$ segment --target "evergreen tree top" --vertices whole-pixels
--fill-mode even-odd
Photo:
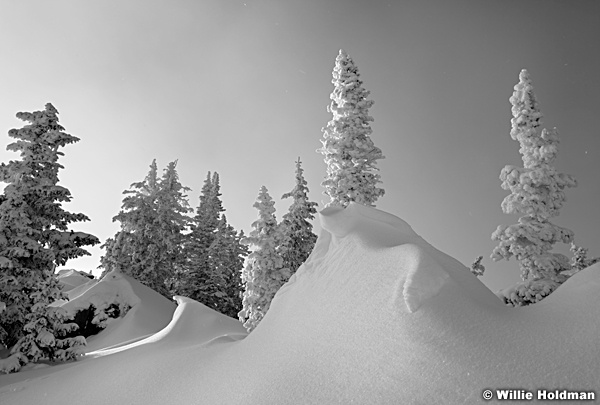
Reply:
[[[20,119],[31,123],[19,129],[10,129],[8,135],[17,140],[6,147],[8,151],[20,152],[22,161],[11,161],[7,164],[2,163],[1,167],[6,169],[0,171],[0,181],[14,185],[18,182],[21,186],[37,184],[49,185],[58,183],[58,170],[64,167],[58,163],[59,156],[64,154],[57,149],[78,141],[80,139],[64,132],[64,128],[58,124],[58,111],[48,102],[44,111],[26,112],[20,112],[15,115]],[[63,193],[62,201],[70,201],[69,193]]]
[[[322,131],[324,139],[322,140],[323,146],[318,151],[326,156],[326,161],[330,159],[341,160],[352,166],[359,165],[366,170],[377,170],[375,166],[376,160],[384,158],[380,149],[376,147],[370,137],[372,130],[369,123],[375,120],[369,114],[368,109],[375,103],[367,98],[370,92],[363,88],[358,70],[350,56],[341,49],[332,74],[333,78],[334,89],[330,97],[332,101],[328,107],[328,111],[332,113],[332,119]]]
[[[259,194],[256,201],[253,205],[253,207],[259,210],[259,215],[267,217],[274,216],[275,210],[273,198],[269,195],[267,187],[263,185],[259,190]]]
[[[301,166],[300,156],[296,162],[296,173],[295,171],[296,184],[293,190],[289,192],[284,194],[281,198],[283,199],[288,198],[301,193],[305,193],[308,191],[307,187],[307,183],[303,175],[304,170]]]
[[[165,169],[163,176],[160,183],[160,189],[172,192],[177,192],[188,191],[191,189],[180,184],[179,177],[176,168],[178,160],[176,160],[169,163]]]
[[[159,185],[158,172],[157,168],[156,159],[153,160],[150,166],[150,169],[144,180],[144,181],[132,183],[130,187],[138,190],[127,190],[123,191],[123,194],[135,194],[139,192],[146,196],[155,196],[159,189]]]
[[[222,205],[222,202],[220,198],[222,194],[220,192],[220,178],[218,173],[214,172],[212,177],[211,184],[212,185],[211,190],[211,204],[214,210],[218,213],[224,212],[225,210]]]
[[[17,118],[32,123],[19,129],[12,129],[8,132],[10,137],[29,142],[25,144],[19,142],[8,145],[7,150],[20,151],[24,153],[32,146],[31,142],[38,142],[55,148],[59,147],[63,147],[68,144],[78,142],[79,138],[72,136],[63,132],[65,128],[58,124],[58,111],[51,103],[47,103],[44,111],[24,112],[20,112],[16,114]]]
[[[182,185],[179,180],[179,176],[176,169],[177,164],[177,160],[169,163],[165,169],[158,188],[159,204],[159,211],[166,211],[173,215],[176,213],[186,213],[191,211],[185,192],[191,189]],[[182,216],[181,219],[184,223],[187,223],[187,217]]]
[[[296,165],[296,185],[290,192],[283,194],[282,199],[293,197],[294,201],[289,208],[289,212],[283,216],[284,221],[296,216],[309,219],[314,219],[314,215],[316,212],[317,203],[308,200],[308,191],[307,182],[304,177],[300,157],[297,158]]]
[[[359,120],[362,128],[363,129],[355,134],[358,136],[368,136],[373,132],[367,122],[373,121],[372,117],[368,115],[368,109],[375,103],[367,98],[370,93],[362,87],[363,82],[361,81],[359,72],[352,58],[342,50],[339,52],[332,74],[332,82],[335,88],[330,97],[332,101],[328,109],[333,115],[334,121],[343,117],[353,117],[353,122]],[[345,131],[335,131],[342,133]]]
[[[534,92],[530,76],[527,70],[523,69],[519,75],[519,81],[514,87],[514,91],[510,99],[512,115],[511,126],[512,126],[510,134],[512,139],[519,141],[521,147],[519,151],[521,154],[525,169],[542,169],[547,170],[550,164],[555,160],[558,153],[559,137],[556,128],[550,130],[544,129],[540,130],[542,122],[542,116],[537,99]],[[571,186],[575,186],[575,180],[571,176],[567,176],[563,179]]]
[[[520,150],[525,168],[534,168],[549,164],[557,157],[559,140],[556,128],[550,130],[544,129],[540,131],[543,116],[540,110],[538,102],[534,92],[530,76],[527,70],[523,69],[520,73],[519,78],[519,83],[515,84],[513,94],[510,98],[512,115],[510,135],[512,139],[519,141],[521,146]]]
[[[512,125],[511,136],[514,140],[519,140],[518,135],[522,133],[524,129],[530,129],[534,132],[541,124],[542,114],[536,97],[534,93],[530,75],[526,69],[522,69],[519,75],[519,83],[515,84],[513,95],[509,98],[512,105],[512,114],[514,118],[510,121]]]
[[[71,201],[70,190],[58,185],[58,172],[63,166],[58,163],[59,156],[63,155],[57,148],[79,141],[78,138],[65,133],[63,127],[58,124],[58,111],[48,102],[44,111],[20,112],[16,117],[31,123],[19,129],[11,129],[8,135],[18,140],[8,146],[7,150],[20,151],[22,160],[0,164],[0,181],[8,183],[0,200],[0,233],[5,233],[0,239],[0,257],[5,258],[1,261],[11,267],[18,267],[28,262],[27,266],[39,266],[47,269],[52,262],[56,265],[63,265],[68,259],[90,254],[81,247],[99,242],[95,236],[86,233],[69,231],[67,226],[73,222],[88,221],[89,217],[80,213],[71,213],[64,210],[61,203]]]
[[[201,190],[200,203],[197,212],[197,216],[207,216],[215,217],[214,220],[218,220],[220,213],[225,211],[220,200],[221,193],[220,192],[219,174],[215,171],[211,176],[211,172],[209,170],[203,186]]]

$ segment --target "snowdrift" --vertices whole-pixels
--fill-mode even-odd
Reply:
[[[575,275],[540,304],[523,308],[508,308],[461,263],[431,246],[399,218],[372,208],[351,204],[346,210],[331,208],[320,213],[323,230],[309,259],[277,294],[263,322],[246,338],[240,323],[217,313],[196,302],[182,297],[169,325],[154,335],[122,347],[93,352],[81,361],[53,368],[55,372],[0,388],[1,404],[95,404],[116,403],[139,404],[344,404],[481,403],[483,390],[505,388],[591,391],[597,389],[600,378],[600,348],[597,342],[600,330],[600,265],[595,265]]]
[[[67,292],[74,288],[88,283],[97,281],[85,276],[80,272],[76,270],[72,269],[68,269],[64,270],[60,270],[58,273],[57,278],[63,286],[63,291]]]

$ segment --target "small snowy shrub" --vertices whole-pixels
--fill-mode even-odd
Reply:
[[[470,269],[473,274],[479,277],[483,275],[485,271],[485,265],[484,267],[481,263],[483,256],[480,256],[476,258],[476,259],[471,265]]]
[[[113,302],[100,304],[98,309],[94,304],[90,304],[88,308],[78,310],[72,320],[72,321],[78,325],[78,333],[87,338],[88,337],[96,334],[105,329],[111,319],[116,319],[125,316],[126,314],[131,308],[128,304],[121,302]]]
[[[496,294],[506,305],[514,307],[525,306],[539,302],[554,291],[560,286],[561,282],[559,282],[547,279],[543,279],[539,280],[529,280],[517,283],[517,284],[509,288],[500,291]]]
[[[570,250],[573,254],[570,264],[571,266],[570,270],[560,273],[564,275],[570,276],[596,263],[600,262],[600,258],[596,258],[590,259],[587,258],[588,250],[587,248],[580,247],[571,242]]]

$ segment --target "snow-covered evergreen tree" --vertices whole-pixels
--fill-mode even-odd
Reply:
[[[168,298],[172,298],[165,282],[171,279],[182,259],[183,232],[187,229],[189,218],[185,215],[189,210],[185,192],[190,189],[181,185],[176,170],[176,161],[170,163],[164,171],[162,178],[158,179],[155,159],[150,166],[150,171],[143,182],[133,183],[130,190],[123,191],[128,196],[123,199],[122,209],[112,220],[121,222],[121,229],[114,238],[109,238],[104,245],[107,253],[102,258],[102,265],[106,272],[117,269],[123,273],[129,275]]]
[[[471,265],[471,272],[478,277],[483,275],[485,271],[485,265],[484,267],[481,263],[483,256],[478,256],[475,260]]]
[[[245,258],[248,254],[248,248],[240,242],[243,237],[243,233],[238,234],[234,228],[228,223],[225,215],[222,215],[217,227],[214,239],[208,250],[209,269],[214,278],[218,278],[218,282],[213,284],[217,289],[211,297],[212,302],[204,304],[212,307],[218,311],[233,318],[237,318],[237,315],[242,308],[241,295],[243,291],[243,287],[241,279],[241,272],[243,268]]]
[[[296,162],[296,185],[290,192],[283,195],[282,199],[289,198],[293,198],[292,203],[287,213],[283,216],[281,224],[284,235],[284,240],[279,250],[284,260],[284,266],[290,269],[290,273],[294,274],[301,264],[303,264],[311,253],[317,239],[317,235],[312,232],[312,225],[309,221],[314,219],[317,203],[309,201],[307,183],[303,175],[300,158]]]
[[[0,365],[0,371],[17,371],[22,364],[42,359],[55,360],[67,360],[76,358],[76,347],[86,342],[82,337],[65,337],[78,326],[67,321],[62,310],[47,306],[55,301],[66,298],[54,274],[55,266],[62,266],[70,259],[90,254],[83,247],[100,243],[96,237],[86,233],[69,230],[69,224],[90,220],[85,214],[66,212],[61,204],[71,201],[70,191],[59,185],[58,172],[64,167],[57,162],[63,154],[58,149],[80,140],[76,137],[67,134],[58,122],[58,112],[49,102],[43,111],[17,113],[18,119],[31,123],[20,129],[10,129],[9,136],[17,140],[9,145],[6,150],[20,152],[21,160],[0,164],[0,181],[8,184],[0,198],[0,301],[4,303],[6,309],[0,312],[0,343],[11,349],[11,357]]]
[[[566,199],[564,189],[576,186],[576,181],[572,176],[557,172],[552,165],[557,155],[559,142],[557,130],[541,130],[541,114],[527,70],[521,70],[519,83],[515,86],[513,95],[510,99],[513,114],[511,137],[519,142],[524,168],[508,165],[501,171],[502,188],[511,192],[502,203],[503,212],[509,214],[522,214],[517,224],[508,226],[500,225],[491,238],[500,242],[490,257],[495,261],[515,257],[519,262],[524,282],[516,293],[520,297],[516,304],[521,305],[536,302],[554,290],[566,278],[559,273],[569,268],[568,259],[563,255],[549,252],[557,242],[570,243],[573,239],[573,232],[550,222],[550,218],[557,216]],[[522,293],[527,293],[525,299]]]
[[[106,252],[101,258],[101,263],[100,267],[104,268],[101,278],[110,271],[117,270],[129,275],[133,275],[132,260],[132,252],[136,250],[132,245],[141,244],[137,249],[143,249],[144,242],[139,236],[148,223],[153,223],[156,215],[155,199],[159,189],[158,171],[155,158],[151,163],[149,171],[143,182],[132,183],[130,187],[136,190],[126,190],[122,193],[127,195],[123,200],[121,210],[112,220],[121,222],[121,230],[112,238],[108,238],[102,246]]]
[[[244,291],[242,301],[243,308],[238,314],[240,321],[244,323],[244,327],[250,332],[256,327],[268,311],[271,302],[276,293],[290,276],[290,270],[284,266],[283,258],[278,254],[277,249],[283,241],[283,235],[282,228],[278,226],[275,214],[274,202],[270,196],[266,187],[262,185],[257,200],[253,206],[258,209],[258,218],[252,225],[253,229],[248,237],[242,242],[250,246],[251,253],[247,258],[242,274],[242,281],[244,285]]]
[[[186,260],[183,266],[177,274],[173,287],[173,294],[189,297],[215,309],[215,302],[219,299],[223,282],[219,275],[211,270],[209,259],[209,248],[214,242],[221,214],[224,210],[220,197],[219,173],[211,174],[209,171],[201,191],[199,205],[196,210],[196,214],[191,221],[191,232],[187,235],[185,240],[184,255]]]
[[[101,267],[105,268],[101,277],[113,270],[117,270],[136,278],[138,270],[134,265],[133,255],[140,256],[139,252],[143,252],[147,244],[143,237],[144,232],[152,229],[151,225],[156,221],[156,199],[159,189],[159,182],[157,165],[155,158],[150,165],[150,169],[143,182],[132,183],[129,190],[122,191],[126,196],[123,200],[121,210],[112,220],[121,222],[120,230],[113,238],[109,238],[101,247],[107,251],[101,258]]]
[[[571,268],[567,271],[563,272],[564,275],[570,276],[596,263],[600,262],[600,257],[588,259],[588,249],[575,245],[572,241],[571,245],[570,250],[573,254],[570,263]]]
[[[333,118],[323,130],[322,148],[317,151],[323,154],[327,168],[327,174],[321,186],[325,187],[325,192],[331,199],[327,206],[346,206],[351,202],[355,202],[369,206],[374,206],[376,200],[384,194],[384,190],[376,185],[381,182],[379,174],[375,173],[377,160],[384,158],[381,150],[375,146],[370,137],[372,130],[369,123],[373,120],[368,111],[374,102],[367,99],[369,92],[364,89],[357,69],[351,57],[344,51],[340,49],[333,72],[333,79],[334,89],[331,95],[331,103],[328,107],[328,112],[332,113]]]
[[[177,160],[168,164],[161,179],[157,199],[157,223],[160,230],[161,240],[161,245],[156,253],[157,255],[157,260],[160,264],[152,274],[156,275],[161,274],[162,285],[174,275],[177,269],[184,265],[185,259],[183,252],[186,235],[183,233],[188,230],[191,222],[187,214],[192,211],[189,205],[185,192],[190,191],[188,187],[183,186],[180,182],[176,168]],[[168,296],[172,297],[169,290]]]
[[[224,314],[236,318],[241,308],[241,282],[240,275],[245,257],[248,253],[247,247],[241,244],[241,237],[227,221],[221,199],[219,173],[208,173],[200,197],[200,202],[195,215],[191,222],[191,232],[185,237],[184,246],[184,260],[172,280],[171,289],[173,295],[182,295],[198,301]]]

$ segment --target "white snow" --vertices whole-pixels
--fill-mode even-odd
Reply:
[[[249,336],[241,324],[189,299],[177,297],[178,305],[174,313],[170,302],[130,278],[123,278],[140,300],[127,315],[90,340],[90,353],[78,362],[0,376],[0,401],[1,405],[26,404],[274,404],[463,404],[480,403],[483,389],[515,388],[529,390],[597,390],[600,379],[600,263],[577,273],[543,302],[523,308],[508,308],[461,263],[431,246],[398,217],[370,208],[350,203],[347,209],[329,208],[320,213],[323,230],[309,259],[276,295],[266,316]],[[152,323],[154,310],[167,315],[170,322],[164,327]]]
[[[74,288],[83,285],[93,280],[83,275],[79,271],[72,269],[63,269],[58,272],[57,278],[63,285],[63,291],[68,291]]]

